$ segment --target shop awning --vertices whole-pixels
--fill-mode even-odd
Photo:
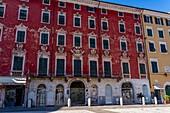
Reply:
[[[165,89],[160,85],[154,85],[154,89]]]
[[[25,85],[26,83],[26,77],[0,77],[0,85]]]

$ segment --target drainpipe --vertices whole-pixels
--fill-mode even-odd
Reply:
[[[142,13],[143,15],[144,10],[143,8],[140,16],[141,16],[142,29],[143,33],[143,37],[144,41],[143,40],[144,44],[145,52],[147,67],[148,73],[149,84],[151,89],[150,73],[149,68],[149,63],[147,51],[146,46],[147,41],[146,43],[147,40],[146,39],[144,27],[146,27],[144,25],[143,18]]]
[[[100,27],[100,11],[99,7],[100,5],[100,1],[99,1],[98,5],[97,9],[98,7],[97,14],[98,28],[98,32],[99,46],[99,77],[101,77],[102,73],[102,65],[101,52],[101,40]]]

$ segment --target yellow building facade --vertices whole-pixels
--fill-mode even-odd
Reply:
[[[170,14],[166,13],[159,12],[150,10],[143,10],[141,17],[143,22],[143,30],[144,34],[146,51],[148,64],[148,69],[150,82],[152,98],[155,96],[157,97],[159,103],[162,103],[163,101],[163,97],[165,94],[170,95]]]

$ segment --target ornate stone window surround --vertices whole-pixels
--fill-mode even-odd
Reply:
[[[105,50],[110,50],[110,42],[109,38],[102,38],[102,49]],[[104,47],[103,40],[107,40],[108,42],[109,49],[104,49]]]
[[[3,7],[4,7],[4,12],[3,17],[0,17],[0,18],[4,18],[5,16],[6,7],[7,3],[5,3],[2,1],[0,1],[0,6]]]
[[[66,26],[66,15],[67,13],[62,10],[60,11],[58,11],[58,23],[57,21],[58,25],[65,26]],[[65,21],[64,25],[60,24],[59,23],[59,16],[61,15],[65,17],[64,23]]]
[[[143,43],[139,41],[136,42],[137,52],[140,53],[142,52],[138,52],[138,43],[142,44],[142,48],[143,52],[142,53],[144,52],[143,45]]]
[[[101,18],[101,26],[101,27],[103,31],[109,31],[109,27],[108,20],[106,17],[105,17]],[[105,22],[107,23],[107,28],[108,26],[107,30],[103,30],[103,24],[102,23]]]
[[[99,69],[98,62],[98,57],[89,57],[89,63],[88,61],[89,65],[88,63],[89,67],[89,78],[90,76],[90,61],[96,61],[97,63],[97,75],[99,75],[98,67]]]
[[[42,58],[47,58],[48,59],[47,68],[47,76],[49,73],[49,56],[43,55],[39,56],[38,54],[37,67],[37,74],[38,76],[39,68],[39,59]]]
[[[125,50],[122,50],[121,46],[121,42],[125,42],[126,44],[126,51],[128,51],[127,45],[127,41],[122,39],[120,41],[120,50],[123,51]]]
[[[125,20],[124,22],[122,18],[118,23],[119,29],[119,33],[126,33]],[[125,31],[123,32],[120,31],[120,24],[123,24],[124,26]]]
[[[38,44],[43,45],[49,45],[49,42],[51,29],[49,29],[45,26],[43,27],[38,29],[38,32],[40,32],[40,43]],[[44,33],[48,34],[48,44],[41,44],[41,34]]]
[[[75,37],[78,36],[76,37],[80,37],[80,47],[78,47],[76,48],[81,48],[82,46],[82,37],[83,33],[78,30],[74,32],[72,32],[73,38],[73,47],[75,47],[74,45],[75,41]]]
[[[86,35],[89,37],[89,49],[90,47],[90,38],[96,39],[95,40],[95,48],[92,49],[95,49],[97,48],[97,42],[96,44],[97,40],[96,37],[97,39],[97,35],[93,32],[90,33]]]
[[[96,29],[96,17],[92,15],[90,16],[88,16],[88,28],[91,29]],[[95,28],[90,28],[90,20],[94,20]]]
[[[97,47],[96,40],[97,42],[96,37],[89,37],[89,49],[90,47],[90,39],[95,39],[95,48],[90,48],[92,49],[96,49]]]
[[[26,40],[28,27],[26,27],[25,24],[24,26],[22,22],[20,25],[14,27],[15,30],[16,28],[16,32],[15,41],[17,43],[21,43],[23,42],[17,42],[17,37],[18,31],[25,31],[25,39],[23,43],[27,43],[26,42]]]
[[[140,53],[138,59],[137,57],[138,62],[138,66],[140,78],[142,77],[140,76],[146,76],[146,79],[147,79],[147,76],[145,75],[147,75],[146,61],[146,57],[144,57],[143,53]],[[140,63],[145,65],[145,68],[146,74],[140,74]]]
[[[103,63],[102,61],[103,65],[103,77],[105,77],[105,75],[104,71],[105,73],[104,68],[104,62],[106,61],[110,62],[111,74],[111,78],[112,76],[112,58],[108,58],[102,57]]]
[[[50,14],[51,10],[49,10],[46,6],[43,10],[42,8],[41,19],[41,23],[50,24]],[[49,15],[49,22],[47,23],[42,21],[43,19],[43,13],[48,13]]]
[[[0,23],[0,28],[1,32],[0,37],[0,42],[2,39],[2,37],[4,25]]]
[[[76,14],[74,14],[73,25],[75,27],[81,28],[81,16],[83,16],[78,13],[80,12],[76,12]],[[80,18],[80,26],[75,26],[75,18]]]
[[[75,59],[80,60],[81,60],[81,76],[83,76],[83,56],[75,57],[77,56],[72,56],[73,59],[72,64],[72,70],[73,70],[72,74],[74,77],[74,61]]]
[[[64,55],[59,55],[59,52],[56,52],[55,57],[56,55],[55,62],[55,74],[56,76],[57,63],[57,59],[64,59],[65,60],[64,67],[64,75],[66,75],[66,56],[67,56],[66,52],[64,53],[62,54]]]
[[[19,5],[18,18],[18,20],[27,21],[28,19],[28,11],[29,7],[24,4],[20,5]],[[27,14],[25,15],[27,15],[26,20],[24,20],[20,19],[20,10],[27,10]]]

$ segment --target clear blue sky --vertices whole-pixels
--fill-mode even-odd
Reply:
[[[166,12],[170,12],[170,0],[99,0],[102,1],[114,3],[125,5],[137,7],[141,8],[145,8],[159,11]]]

